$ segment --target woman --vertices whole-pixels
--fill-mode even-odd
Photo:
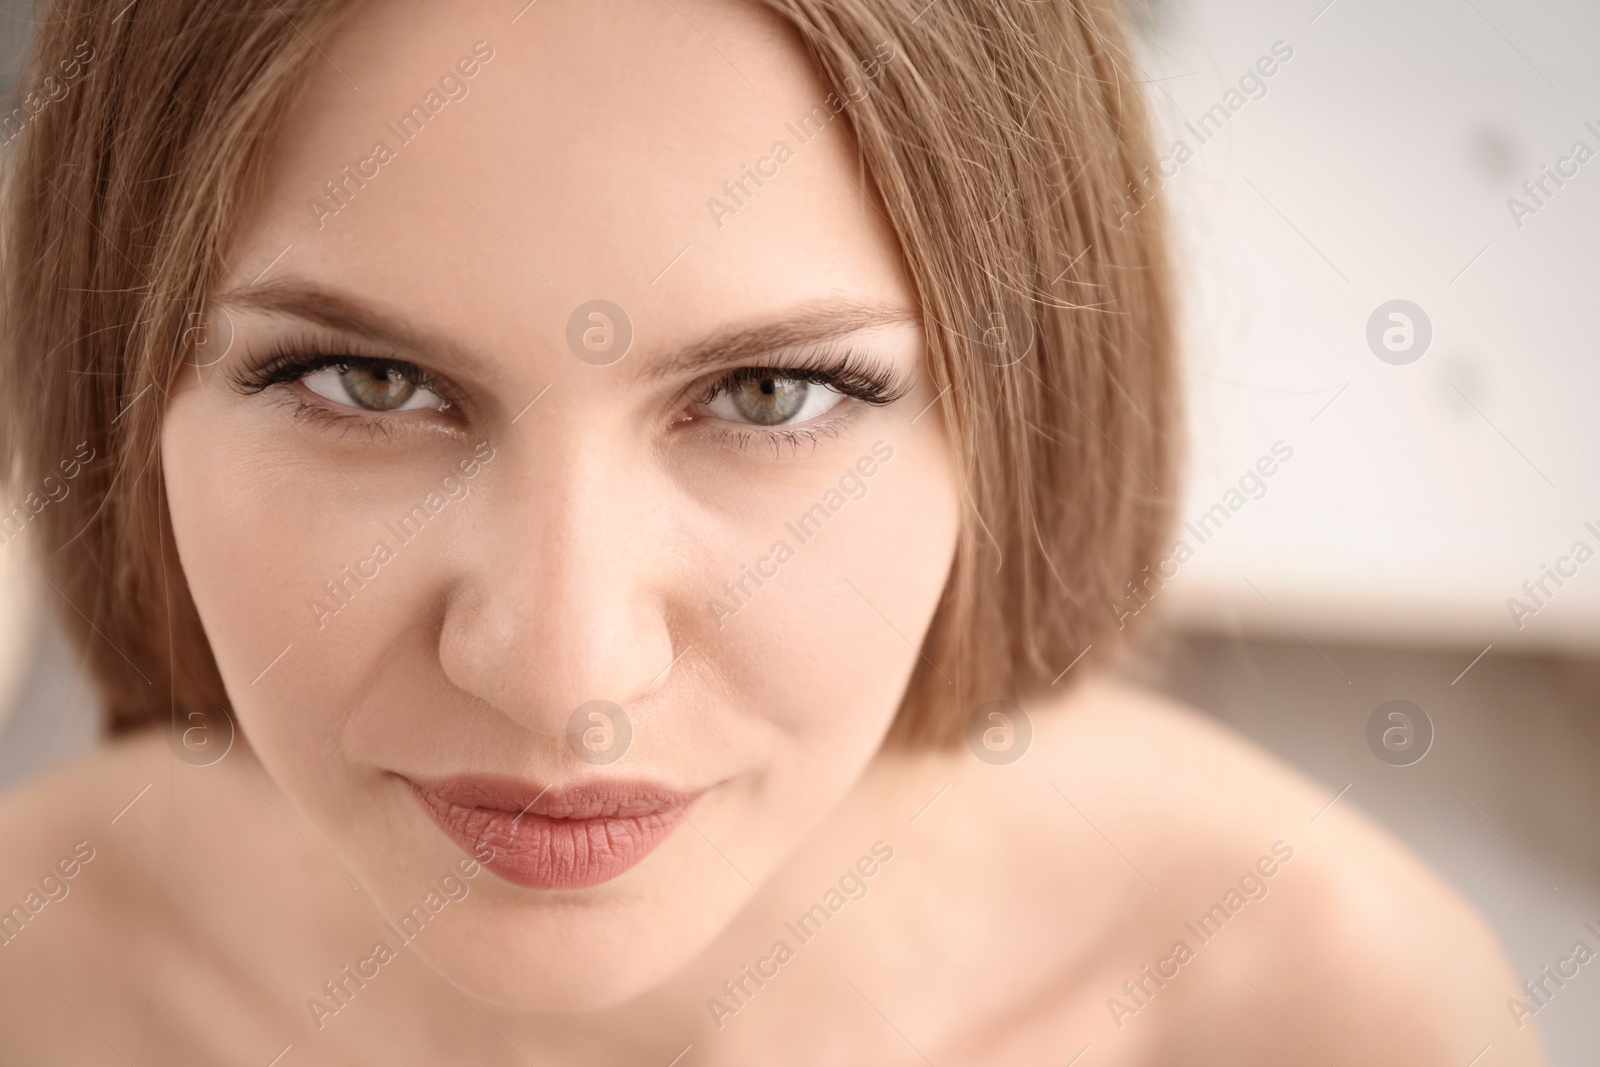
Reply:
[[[9,1059],[200,1063],[1393,1063],[1540,1062],[1534,1036],[1506,1017],[1513,984],[1480,919],[1354,811],[1198,717],[1109,678],[1125,630],[1111,604],[1164,551],[1177,471],[1172,314],[1159,209],[1122,207],[1151,158],[1131,63],[1114,13],[1094,3],[911,2],[270,4],[145,0],[52,5],[29,77],[55,86],[12,150],[6,237],[8,442],[16,470],[47,469],[85,444],[76,491],[35,516],[45,566],[104,691],[118,740],[6,798],[3,902],[20,902],[1,955]]]

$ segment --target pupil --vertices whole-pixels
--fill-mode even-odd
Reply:
[[[390,410],[405,403],[417,389],[399,368],[392,365],[346,367],[344,376],[347,391],[359,405],[370,410]]]
[[[733,399],[740,414],[751,422],[760,425],[772,426],[786,422],[802,408],[810,385],[806,381],[788,378],[763,377],[758,379],[746,379],[733,389]]]

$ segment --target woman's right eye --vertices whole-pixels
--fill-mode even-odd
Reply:
[[[819,382],[775,372],[736,374],[719,386],[715,395],[702,405],[707,414],[730,423],[772,427],[803,423],[826,414],[848,397],[846,393]]]
[[[412,410],[443,410],[449,403],[429,387],[426,378],[414,368],[395,362],[373,360],[351,361],[346,363],[330,364],[311,371],[298,379],[306,388],[323,398],[339,405],[374,412],[394,412]]]

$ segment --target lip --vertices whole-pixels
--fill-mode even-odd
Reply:
[[[555,787],[504,777],[473,775],[422,781],[405,779],[422,808],[462,849],[505,880],[531,889],[577,889],[609,882],[637,864],[666,839],[684,818],[683,809],[700,795],[684,793],[646,782],[603,779]]]

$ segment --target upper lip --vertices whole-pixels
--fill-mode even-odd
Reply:
[[[406,778],[413,788],[442,802],[461,807],[564,819],[625,818],[647,816],[684,807],[699,795],[645,781],[601,778],[547,785],[507,776],[474,774],[430,779]]]

